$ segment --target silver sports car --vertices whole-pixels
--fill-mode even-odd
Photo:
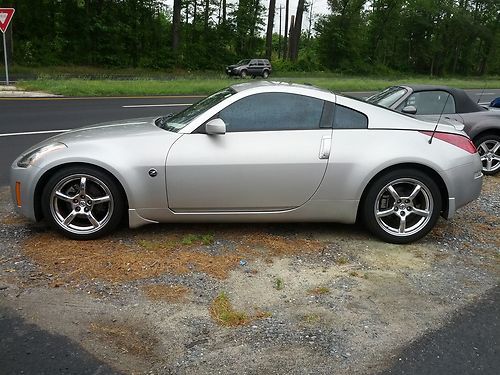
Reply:
[[[473,144],[462,130],[441,123],[434,133],[434,125],[382,107],[308,86],[280,83],[260,82],[234,85],[210,96],[173,116],[99,125],[70,131],[46,140],[23,153],[12,163],[11,182],[14,202],[21,213],[33,220],[47,219],[58,231],[74,239],[93,239],[112,231],[127,214],[129,227],[161,222],[307,221],[353,223],[360,217],[372,233],[385,241],[407,243],[419,239],[432,229],[440,215],[451,218],[457,209],[478,197],[482,183],[481,160]]]

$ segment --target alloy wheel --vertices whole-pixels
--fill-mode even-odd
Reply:
[[[102,229],[109,221],[113,215],[114,205],[113,196],[108,186],[102,181],[96,177],[86,174],[74,174],[64,178],[57,183],[52,190],[50,197],[50,211],[55,222],[64,230],[73,233],[82,235],[94,233]]]
[[[412,178],[400,178],[385,185],[380,191],[376,198],[374,208],[374,213],[376,221],[382,230],[394,236],[404,237],[413,235],[423,229],[431,219],[434,203],[431,192],[427,186],[420,181]]]

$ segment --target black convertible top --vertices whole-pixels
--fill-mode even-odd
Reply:
[[[488,110],[473,101],[464,90],[460,89],[452,88],[447,86],[429,85],[402,85],[402,86],[410,89],[414,92],[429,91],[443,91],[447,92],[452,95],[455,101],[455,109],[456,113],[465,113],[485,111]]]

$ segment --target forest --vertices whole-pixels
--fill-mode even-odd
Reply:
[[[275,68],[285,71],[332,71],[350,74],[389,74],[395,72],[412,74],[468,76],[500,74],[500,0],[328,0],[328,11],[322,15],[314,15],[311,11],[312,0],[299,0],[296,8],[292,9],[288,0],[174,0],[172,6],[161,0],[19,0],[15,1],[1,1],[2,7],[12,7],[16,9],[13,21],[6,34],[8,52],[13,63],[20,66],[65,66],[127,67],[167,70],[177,69],[217,71],[239,59],[253,57],[268,57]]]

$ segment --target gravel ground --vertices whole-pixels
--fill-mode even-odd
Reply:
[[[157,225],[134,230],[122,230],[110,237],[98,241],[78,242],[65,240],[43,225],[29,223],[14,213],[6,187],[0,193],[0,308],[19,317],[24,323],[68,340],[115,371],[128,373],[177,374],[292,373],[296,374],[376,373],[388,367],[409,344],[446,323],[461,309],[471,306],[498,284],[500,272],[500,177],[487,177],[481,197],[458,212],[453,221],[440,220],[437,226],[427,237],[415,244],[403,246],[382,243],[370,237],[361,227],[326,224],[218,225]],[[236,323],[216,314],[215,303],[222,294],[229,303],[231,312],[240,318]]]

